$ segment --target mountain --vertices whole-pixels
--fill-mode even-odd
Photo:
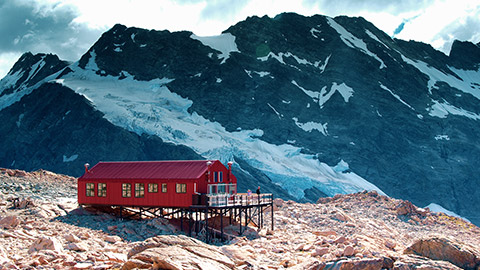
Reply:
[[[31,170],[39,168],[80,176],[85,162],[93,164],[100,160],[219,159],[223,162],[235,161],[234,172],[240,180],[239,192],[261,185],[264,192],[274,192],[276,196],[303,201],[316,201],[318,197],[369,190],[412,201],[418,205],[438,204],[476,223],[480,223],[480,205],[474,203],[479,196],[480,140],[478,136],[480,113],[480,44],[456,41],[449,56],[423,43],[393,39],[362,18],[314,16],[307,17],[285,12],[275,17],[250,17],[213,37],[199,37],[190,32],[155,31],[116,25],[104,34],[77,62],[69,64],[58,60],[46,64],[46,56],[25,54],[0,83],[1,148],[0,166]]]

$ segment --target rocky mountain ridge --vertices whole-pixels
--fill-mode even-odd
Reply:
[[[315,204],[308,203],[304,204],[276,199],[274,209],[274,231],[252,227],[227,242],[218,242],[212,245],[184,235],[174,223],[167,219],[121,220],[109,214],[78,207],[76,200],[76,178],[45,171],[28,172],[0,168],[0,269],[41,269],[244,269],[436,269],[477,269],[480,265],[480,228],[461,219],[419,208],[408,202],[379,195],[375,192],[365,192],[324,198]],[[269,218],[265,218],[266,228],[270,228]]]
[[[19,87],[18,78],[29,78],[28,67],[43,63],[22,61],[1,81],[0,95],[2,147],[7,150],[0,158],[0,166],[28,169],[44,168],[75,175],[81,174],[85,162],[94,163],[99,160],[126,160],[211,158],[236,161],[235,172],[242,180],[241,190],[259,185],[283,198],[314,202],[320,197],[368,189],[411,200],[422,207],[434,202],[477,223],[480,206],[471,203],[478,195],[479,141],[477,134],[480,113],[479,44],[456,41],[449,56],[423,43],[393,39],[362,18],[314,16],[308,17],[286,13],[273,17],[251,17],[231,27],[216,37],[199,37],[191,33],[148,30],[117,25],[103,35],[79,61],[59,70],[55,68],[30,87]]]

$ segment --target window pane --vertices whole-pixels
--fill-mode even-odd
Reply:
[[[98,197],[106,197],[106,183],[98,183]]]
[[[151,193],[157,193],[158,191],[158,184],[154,183],[150,183],[149,185],[148,183],[148,191]]]
[[[135,197],[139,198],[144,197],[144,184],[142,183],[135,183]]]
[[[95,187],[94,183],[86,183],[86,195],[87,197],[91,197],[95,196]]]
[[[168,184],[164,183],[162,185],[162,193],[167,193],[167,185]]]
[[[218,176],[219,180],[219,182],[223,182],[223,172],[221,171],[217,173],[220,175]]]
[[[123,183],[122,186],[122,197],[131,197],[131,184],[129,183]]]
[[[176,192],[179,193],[186,193],[186,184],[178,184],[177,182],[176,187]]]

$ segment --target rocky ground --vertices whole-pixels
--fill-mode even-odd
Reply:
[[[199,240],[184,235],[166,219],[136,220],[121,220],[111,215],[79,208],[76,202],[76,178],[44,171],[28,172],[14,170],[0,169],[0,269],[239,269],[417,269],[480,269],[480,229],[461,219],[431,212],[427,209],[417,208],[409,202],[381,196],[373,192],[367,192],[324,198],[315,204],[303,204],[275,199],[274,214],[275,230],[250,228],[245,234],[224,243],[207,244]],[[270,228],[270,216],[266,215],[266,228]]]

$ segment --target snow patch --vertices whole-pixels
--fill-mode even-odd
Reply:
[[[396,94],[391,90],[385,86],[380,82],[379,83],[381,88],[387,91],[394,97],[403,104],[409,108],[413,110],[415,110],[414,108],[404,101]]]
[[[24,114],[22,114],[24,113],[20,114],[17,121],[16,122],[17,127],[20,127],[22,119],[24,118]]]
[[[313,66],[318,69],[321,62],[322,61],[317,61],[313,63],[303,58],[301,58],[289,52],[285,53],[281,52],[277,54],[273,53],[274,52],[269,52],[269,54],[265,56],[256,58],[261,61],[266,61],[271,58],[275,59],[282,64],[287,65],[296,69],[300,70],[299,68],[293,65],[286,64],[284,57],[293,57],[298,64]],[[324,63],[323,70],[321,66],[320,69],[322,73],[326,65]],[[326,61],[328,62],[328,60],[329,56]]]
[[[347,162],[346,163],[343,159],[339,161],[339,163],[335,166],[332,168],[337,172],[345,172],[349,170],[349,166]]]
[[[444,140],[449,141],[450,139],[448,135],[436,135],[435,138],[435,140]]]
[[[329,135],[328,134],[327,129],[327,125],[328,123],[323,124],[314,122],[310,122],[302,123],[298,122],[298,118],[294,117],[291,119],[294,120],[294,121],[297,126],[305,131],[310,132],[313,130],[316,130],[323,134],[325,136]]]
[[[327,93],[327,88],[325,85],[320,92],[316,91],[308,90],[299,85],[294,79],[290,82],[299,88],[306,94],[312,98],[315,103],[318,103],[321,108],[323,108],[323,104],[327,102],[335,92],[339,92],[343,98],[346,103],[353,96],[354,90],[350,87],[344,83],[338,84],[334,82],[331,87]]]
[[[22,70],[17,70],[17,71],[11,74],[12,73],[8,73],[4,78],[0,80],[0,95],[4,90],[15,86],[15,85],[18,81],[18,80],[22,78],[24,74],[24,71]]]
[[[446,118],[449,114],[466,117],[473,120],[478,120],[480,119],[480,115],[454,106],[445,101],[443,102],[445,103],[440,103],[440,102],[432,99],[433,105],[429,108],[425,109],[428,111],[430,116],[435,117],[442,118]]]
[[[480,80],[480,70],[463,70],[450,67],[449,68],[452,72],[456,74],[459,78],[456,77],[450,74],[447,74],[433,67],[422,61],[418,60],[413,60],[401,55],[404,62],[413,66],[423,73],[429,77],[427,85],[429,92],[432,93],[432,89],[438,89],[437,82],[444,82],[452,87],[457,89],[465,93],[470,94],[480,100],[480,85],[477,84]]]
[[[94,49],[91,50],[89,54],[90,54],[90,57],[88,62],[85,66],[85,70],[87,70],[98,71],[99,69],[98,65],[96,63],[96,53]]]
[[[44,67],[46,63],[45,64],[44,57],[46,56],[42,56],[42,58],[36,63],[32,66],[30,71],[29,75],[25,81],[27,81],[36,76],[37,73]]]
[[[383,43],[383,42],[379,40],[377,36],[367,29],[365,31],[368,36],[369,36],[376,41],[383,45],[384,47],[389,48],[388,46]]]
[[[76,160],[79,157],[77,156],[79,155],[75,154],[73,155],[69,157],[68,157],[65,155],[63,155],[63,161],[64,163],[68,162],[72,162]]]
[[[324,62],[319,68],[322,74],[324,72],[329,60],[331,56],[331,53],[325,60]]]
[[[345,28],[336,22],[332,18],[328,17],[326,17],[327,19],[327,23],[335,30],[336,30],[343,42],[348,46],[354,49],[358,49],[364,53],[372,57],[381,63],[379,68],[382,69],[386,67],[386,66],[382,60],[375,54],[368,50],[366,43],[362,40],[356,37],[345,29]]]
[[[191,35],[190,38],[198,40],[204,45],[209,47],[215,50],[221,52],[217,57],[222,60],[221,64],[225,63],[230,56],[230,52],[240,52],[235,42],[235,36],[230,33],[223,33],[217,36],[213,36],[201,37],[194,34]]]
[[[316,35],[317,33],[320,34],[321,32],[321,31],[317,29],[313,28],[311,28],[310,31],[311,35],[315,38],[320,38]]]
[[[279,118],[280,120],[283,116],[283,114],[281,114],[269,103],[266,104],[275,112],[275,113]]]

